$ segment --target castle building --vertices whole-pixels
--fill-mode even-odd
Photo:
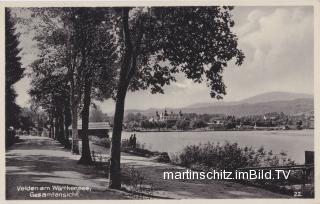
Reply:
[[[149,121],[150,122],[165,122],[170,120],[171,121],[176,121],[182,119],[183,119],[183,115],[181,109],[178,114],[173,112],[172,110],[169,115],[166,109],[165,110],[165,111],[159,114],[158,110],[157,112],[156,110],[156,114],[155,116],[150,118]]]

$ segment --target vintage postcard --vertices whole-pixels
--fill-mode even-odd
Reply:
[[[319,1],[279,1],[273,2],[251,1],[198,1],[174,2],[170,1],[72,2],[1,2],[2,73],[3,91],[2,111],[3,175],[3,200],[7,202],[50,200],[57,202],[88,200],[99,202],[140,200],[177,202],[181,200],[193,202],[200,198],[202,202],[248,202],[252,199],[256,201],[287,203],[296,202],[319,203],[317,184],[318,170],[315,166],[319,149],[319,127],[318,112],[319,104],[319,50]]]

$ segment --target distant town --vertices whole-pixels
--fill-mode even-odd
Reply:
[[[286,114],[282,112],[272,112],[264,114],[243,116],[237,116],[222,114],[185,113],[182,111],[175,112],[171,110],[164,109],[164,112],[156,111],[153,113],[130,112],[125,115],[123,126],[124,131],[207,131],[232,131],[267,130],[291,130],[314,129],[314,111],[308,111],[293,115]],[[51,122],[43,112],[35,112],[28,108],[23,108],[19,128],[20,131],[24,131],[25,133],[36,134],[44,129],[47,129],[52,126]],[[105,122],[104,124],[108,126],[108,132],[113,128],[113,117],[101,111],[99,106],[95,109],[91,109],[89,118],[90,124]]]
[[[184,113],[180,110],[179,112],[167,111],[165,108],[164,112],[160,112],[156,111],[153,116],[147,116],[139,112],[135,113],[128,113],[125,118],[124,129],[128,131],[191,131],[195,130],[202,131],[212,131],[235,130],[289,130],[314,129],[314,115],[313,111],[306,112],[295,115],[287,115],[282,112],[273,112],[261,115],[254,115],[238,117],[222,114],[206,114]]]

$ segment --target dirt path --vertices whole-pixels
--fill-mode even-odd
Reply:
[[[81,186],[90,187],[91,191],[82,190],[75,196],[69,199],[128,199],[132,198],[129,193],[118,191],[112,191],[107,189],[108,181],[102,173],[96,170],[92,166],[88,167],[76,164],[80,155],[72,155],[69,151],[64,149],[59,143],[49,138],[29,136],[22,136],[20,142],[16,144],[6,152],[6,191],[7,199],[35,199],[30,197],[30,191],[18,191],[17,188],[25,186],[52,187],[56,185]],[[131,166],[143,175],[145,185],[153,185],[153,197],[158,198],[188,199],[203,198],[201,199],[223,198],[288,198],[287,196],[270,192],[265,190],[236,183],[219,181],[165,180],[162,179],[164,171],[176,171],[185,169],[173,165],[156,162],[149,158],[147,158],[123,154],[121,159],[124,178],[124,186],[128,188]],[[35,193],[45,192],[39,190]]]
[[[80,191],[69,199],[126,199],[128,194],[121,192],[107,190],[108,180],[102,175],[97,174],[94,170],[92,166],[87,167],[75,164],[79,158],[79,155],[72,155],[69,151],[65,149],[57,142],[52,139],[44,137],[26,136],[20,136],[21,141],[13,145],[6,153],[6,195],[7,199],[35,199],[34,194],[30,195],[31,191],[18,191],[18,187],[49,187],[52,189],[54,185],[73,186],[80,186],[91,187],[91,192],[85,189]],[[40,191],[39,189],[34,191],[34,193],[49,192],[47,191]],[[76,192],[71,189],[63,192]],[[60,198],[64,200],[69,198]],[[58,193],[60,191],[54,191]]]

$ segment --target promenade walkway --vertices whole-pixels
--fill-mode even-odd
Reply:
[[[112,190],[107,189],[108,181],[103,174],[95,170],[93,166],[89,166],[77,165],[80,155],[72,155],[69,150],[64,149],[61,144],[54,140],[46,137],[26,136],[20,136],[20,141],[12,146],[6,153],[6,195],[7,199],[40,199],[36,197],[39,193],[48,192],[46,188],[51,188],[51,193],[54,186],[71,187],[87,187],[91,190],[80,190],[77,194],[67,198],[58,198],[63,199],[129,199],[133,196],[128,192]],[[221,198],[288,198],[287,196],[275,193],[262,189],[231,182],[217,181],[167,180],[163,180],[163,171],[176,171],[183,170],[183,168],[168,164],[160,163],[156,162],[149,158],[133,156],[126,154],[122,154],[122,161],[124,178],[130,174],[130,168],[133,167],[144,175],[145,182],[154,185],[153,198],[164,198],[183,199],[200,198],[204,199]],[[31,189],[23,190],[24,187],[38,187],[31,195]],[[65,192],[70,193],[75,191],[68,190],[62,191],[55,190],[54,193]],[[125,179],[124,186],[127,186]],[[46,199],[54,199],[49,197]],[[41,191],[40,187],[44,188]]]

